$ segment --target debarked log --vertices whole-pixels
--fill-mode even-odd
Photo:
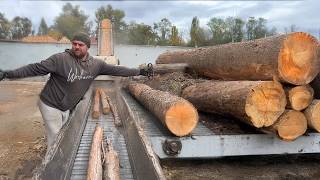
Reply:
[[[198,120],[198,113],[196,109],[191,103],[181,97],[175,96],[169,93],[153,89],[148,86],[144,84],[134,83],[130,83],[128,87],[131,94],[159,119],[168,129],[172,133],[177,136],[184,136],[188,134],[196,127]]]
[[[105,154],[104,169],[104,180],[120,180],[120,166],[118,154],[113,148],[112,144],[110,140],[108,140]]]
[[[191,102],[197,109],[201,111],[214,113],[236,117],[238,119],[257,128],[271,126],[285,110],[286,102],[286,96],[282,86],[279,82],[273,81],[207,81],[205,82],[195,84],[184,89],[182,93],[182,97]]]
[[[95,91],[94,97],[93,108],[92,113],[92,117],[95,119],[99,119],[100,115],[100,90],[98,87]]]
[[[108,114],[110,111],[110,106],[108,102],[108,100],[106,96],[106,94],[103,89],[100,89],[100,94],[102,106],[102,110],[103,114]]]
[[[87,180],[102,180],[102,147],[103,133],[103,129],[99,126],[97,125],[95,129],[94,134],[92,139],[92,143],[90,153],[88,165],[87,176]]]

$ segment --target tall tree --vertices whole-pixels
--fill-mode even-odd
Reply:
[[[194,16],[196,17],[193,17],[191,25],[190,34],[190,39],[191,37],[190,44],[191,46],[196,47],[204,45],[206,40],[205,41],[204,30],[200,27],[199,23],[200,24],[198,17]]]
[[[247,39],[250,40],[256,39],[255,38],[255,29],[257,25],[257,23],[255,17],[249,17],[249,19],[246,24]]]
[[[168,45],[170,40],[170,34],[172,26],[172,23],[166,18],[162,18],[160,22],[154,23],[154,31],[157,33],[158,37],[158,44],[161,45]]]
[[[22,39],[24,37],[28,36],[31,32],[32,23],[28,18],[24,17],[21,17],[17,16],[12,20],[11,25],[11,30],[12,38],[15,39]]]
[[[244,22],[242,19],[233,17],[229,17],[225,19],[217,18],[211,18],[207,24],[212,34],[212,41],[211,39],[212,44],[222,44],[232,42],[238,42],[242,41],[244,34],[243,30]]]
[[[245,22],[240,18],[235,18],[234,21],[233,36],[233,41],[236,42],[240,42],[242,41],[244,37],[244,33],[243,29]]]
[[[156,35],[153,31],[151,26],[143,24],[144,23],[138,24],[134,22],[131,22],[129,26],[128,27],[128,38],[129,44],[140,45],[152,45],[156,43]]]
[[[61,33],[68,38],[71,39],[73,34],[78,31],[82,31],[88,33],[90,33],[91,28],[90,23],[91,22],[87,22],[88,16],[84,14],[84,12],[83,11],[79,9],[79,5],[73,6],[69,3],[68,3],[63,6],[62,13],[57,17],[56,18],[54,24],[54,29],[59,32]]]
[[[267,20],[263,18],[260,17],[257,22],[257,27],[256,25],[254,32],[255,36],[255,40],[256,39],[262,38],[267,36],[268,29],[267,28],[266,23],[267,25]]]
[[[115,41],[118,42],[122,42],[125,32],[127,26],[124,20],[123,19],[125,16],[125,12],[119,9],[112,9],[114,8],[110,5],[108,5],[105,7],[101,6],[96,10],[95,15],[96,19],[95,20],[98,25],[95,34],[99,33],[98,32],[99,23],[104,19],[109,19],[111,22],[112,20],[112,28],[114,35]]]
[[[177,30],[176,26],[172,26],[171,33],[170,41],[170,45],[175,46],[180,46],[182,43],[182,38],[179,34],[178,29]]]
[[[4,14],[0,13],[0,39],[9,39],[10,33],[10,22],[6,19]]]
[[[38,35],[47,35],[48,33],[48,27],[46,23],[44,18],[42,16],[40,24],[38,31]]]
[[[256,20],[255,17],[250,17],[246,24],[247,35],[247,39],[250,40],[262,38],[268,36],[268,29],[266,25],[267,24],[267,20],[261,17]]]

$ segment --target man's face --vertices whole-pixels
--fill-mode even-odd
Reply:
[[[76,41],[72,41],[72,49],[76,57],[81,59],[82,58],[85,56],[86,56],[88,49],[87,45],[84,43],[80,41],[74,40]]]

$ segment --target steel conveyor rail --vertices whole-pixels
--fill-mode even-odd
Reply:
[[[111,113],[107,115],[101,115],[99,120],[91,119],[91,114],[93,94],[96,87],[108,88],[112,89],[115,85],[113,80],[102,81],[95,81],[86,94],[83,101],[78,105],[60,132],[54,144],[50,149],[37,173],[34,176],[35,179],[53,180],[86,179],[87,173],[87,169],[90,151],[92,138],[96,124],[100,124],[104,129],[104,140],[111,138],[114,149],[118,152],[120,163],[120,176],[122,180],[141,179],[165,179],[158,158],[152,150],[150,143],[146,141],[145,135],[135,123],[135,116],[125,102],[122,96],[119,92],[113,91],[113,94],[109,94],[113,102],[118,108],[119,115],[123,123],[123,127],[115,127],[114,123],[114,119]]]

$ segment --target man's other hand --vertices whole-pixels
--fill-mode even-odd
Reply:
[[[140,71],[139,75],[146,76],[148,76],[148,70],[147,70],[143,68],[141,68]]]
[[[0,81],[7,77],[7,72],[0,70]]]

